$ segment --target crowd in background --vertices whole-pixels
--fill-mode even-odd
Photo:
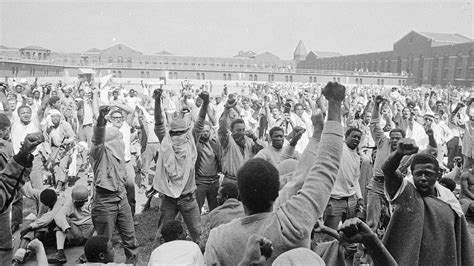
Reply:
[[[143,210],[149,209],[152,198],[160,199],[158,238],[162,243],[147,260],[150,266],[173,263],[192,265],[243,265],[272,263],[276,265],[355,265],[373,263],[377,265],[473,265],[474,212],[474,93],[470,88],[389,87],[329,84],[254,83],[244,87],[237,93],[230,93],[228,87],[220,88],[183,81],[180,90],[169,90],[166,85],[149,85],[143,82],[138,88],[126,89],[109,78],[100,83],[78,81],[71,84],[42,83],[37,77],[31,84],[23,80],[0,84],[0,207],[0,265],[19,264],[36,259],[39,265],[72,263],[76,258],[66,258],[64,248],[84,245],[84,252],[77,263],[114,263],[111,240],[115,230],[121,237],[127,264],[136,264],[140,255],[136,234],[136,193],[145,193],[148,199]],[[23,220],[23,202],[26,197],[36,202],[36,219],[28,225]],[[206,227],[202,222],[206,213],[211,230],[208,239],[201,239]],[[20,230],[20,246],[13,246],[11,234]],[[52,244],[58,250],[47,257],[43,248]]]

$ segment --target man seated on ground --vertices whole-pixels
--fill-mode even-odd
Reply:
[[[237,185],[230,183],[223,183],[218,191],[217,199],[220,206],[216,208],[209,213],[209,218],[211,229],[219,226],[223,224],[226,224],[237,218],[245,217],[244,209],[242,203],[238,199],[238,194],[239,194]]]
[[[165,243],[162,244],[153,251],[150,257],[148,265],[150,266],[161,265],[204,265],[204,259],[201,251],[198,245],[191,241],[186,241],[186,234],[180,222],[175,220],[172,220],[162,226],[161,231],[161,235]]]
[[[22,189],[23,194],[27,197],[35,200],[41,203],[39,212],[36,220],[25,227],[20,232],[21,239],[19,247],[15,253],[13,260],[21,263],[25,258],[27,245],[32,240],[37,238],[41,240],[44,244],[48,244],[52,238],[53,229],[55,229],[54,218],[62,207],[64,206],[66,199],[63,194],[57,195],[55,190],[51,189],[47,189],[41,190],[32,188],[30,183],[28,181]]]
[[[401,139],[398,144],[397,149],[389,157],[382,168],[385,178],[385,193],[394,209],[390,222],[383,240],[386,247],[400,265],[417,265],[421,263],[428,265],[474,265],[474,253],[466,221],[458,202],[450,191],[436,182],[441,173],[438,161],[433,155],[421,153],[414,156],[410,167],[413,176],[412,180],[404,178],[397,169],[403,157],[417,153],[418,149],[413,139]]]
[[[48,258],[48,262],[51,264],[63,264],[68,261],[64,252],[64,247],[66,240],[69,247],[70,246],[78,246],[82,245],[93,235],[94,231],[91,215],[90,206],[88,200],[89,192],[86,186],[82,185],[77,185],[73,187],[71,194],[71,198],[67,198],[66,202],[54,218],[57,228],[55,229],[57,252]]]
[[[283,160],[292,158],[297,160],[300,158],[300,154],[294,151],[299,139],[293,138],[287,146],[283,147],[284,143],[284,132],[282,128],[278,127],[274,127],[269,131],[269,135],[271,139],[271,144],[257,153],[254,158],[261,158],[269,162],[276,167]],[[295,127],[292,134],[295,134],[301,130],[305,131],[305,129],[301,127]]]
[[[328,121],[324,127],[318,154],[311,169],[306,177],[302,188],[299,193],[291,198],[274,210],[273,205],[279,193],[279,173],[273,165],[262,159],[251,159],[242,166],[237,173],[238,181],[238,186],[246,216],[211,230],[205,249],[205,260],[208,265],[237,265],[244,256],[248,238],[255,233],[267,238],[272,241],[274,250],[267,263],[272,263],[282,252],[298,247],[304,247],[309,248],[311,231],[327,205],[339,166],[342,151],[343,135],[341,121],[341,106],[345,96],[345,87],[336,83],[331,82],[323,89],[323,93],[328,101]]]

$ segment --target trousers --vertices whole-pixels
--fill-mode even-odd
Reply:
[[[98,235],[103,235],[111,239],[115,228],[117,228],[122,240],[126,257],[126,263],[134,264],[137,262],[138,250],[138,243],[136,238],[132,214],[130,206],[125,198],[121,198],[114,194],[107,195],[99,193],[96,193],[93,201],[91,214],[94,227]]]
[[[201,220],[199,208],[197,202],[193,193],[189,193],[180,197],[176,199],[163,195],[160,209],[161,211],[160,221],[161,225],[166,223],[175,219],[179,212],[182,216],[194,242],[198,243],[200,238],[201,230]]]
[[[126,162],[126,172],[127,176],[126,185],[127,199],[131,209],[132,215],[134,217],[136,210],[135,186],[135,171],[133,165],[131,161],[127,161],[129,162]]]
[[[196,181],[196,198],[200,212],[204,203],[205,199],[207,199],[209,208],[209,211],[211,211],[218,206],[217,197],[218,192],[219,188],[219,177],[217,176],[215,180],[207,182],[201,182],[197,176]]]

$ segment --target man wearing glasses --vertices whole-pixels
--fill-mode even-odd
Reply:
[[[203,101],[197,120],[191,131],[188,119],[178,118],[171,121],[168,128],[165,126],[161,101],[162,89],[158,89],[154,91],[155,107],[155,132],[161,143],[156,168],[156,173],[153,184],[153,187],[162,195],[160,224],[165,224],[170,221],[175,219],[178,212],[182,214],[184,220],[194,242],[198,242],[200,237],[201,229],[200,211],[195,196],[196,185],[195,176],[195,164],[197,157],[196,141],[198,141],[203,130],[209,104],[209,94],[203,91],[199,96]]]
[[[134,224],[137,225],[137,221],[135,219],[136,204],[135,193],[135,171],[131,161],[132,127],[130,126],[133,122],[134,111],[129,106],[122,104],[116,104],[117,109],[111,111],[109,116],[111,121],[112,126],[118,129],[122,133],[123,141],[125,145],[124,155],[126,170],[127,180],[126,182],[127,198],[131,208],[134,219]],[[123,113],[128,114],[125,121]]]

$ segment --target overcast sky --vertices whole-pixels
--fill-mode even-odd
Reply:
[[[102,49],[120,43],[148,54],[159,52],[165,50],[177,55],[214,56],[231,57],[241,50],[250,50],[260,53],[266,51],[274,53],[284,59],[290,59],[299,40],[303,40],[307,50],[334,51],[346,54],[391,50],[394,42],[412,30],[430,32],[460,33],[472,38],[474,34],[472,0],[460,0],[456,2],[416,2],[412,1],[382,2],[378,1],[324,2],[281,2],[275,3],[250,1],[216,2],[104,2],[67,2],[63,3],[39,1],[33,2],[4,2],[0,1],[0,45],[19,48],[30,45],[38,45],[55,51],[80,52],[93,48]]]

